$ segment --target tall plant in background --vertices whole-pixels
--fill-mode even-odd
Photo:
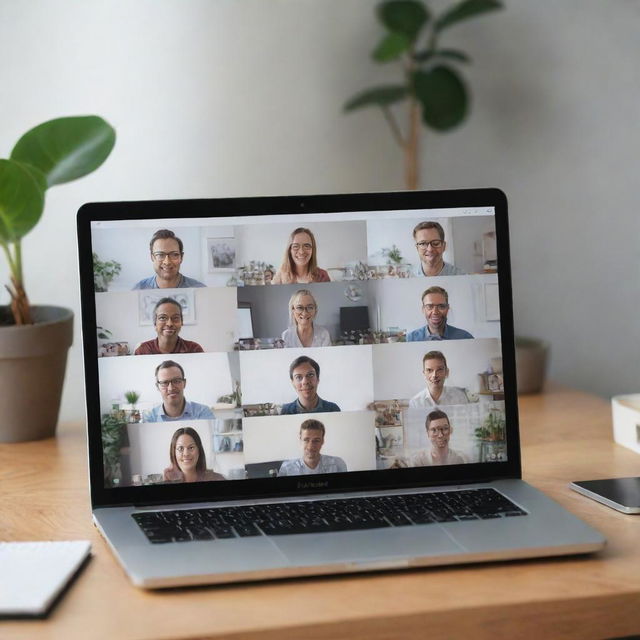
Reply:
[[[83,116],[60,118],[43,123],[24,134],[13,148],[9,159],[0,159],[0,245],[8,261],[11,284],[6,286],[11,298],[11,309],[15,324],[32,324],[32,315],[24,284],[22,261],[22,238],[37,225],[44,210],[45,192],[51,186],[71,181],[93,172],[107,159],[115,143],[115,130],[99,116]]]
[[[443,31],[465,20],[502,8],[502,4],[497,0],[465,0],[451,7],[438,16],[434,16],[426,5],[418,0],[389,0],[378,5],[377,16],[387,32],[372,54],[373,59],[380,63],[402,61],[403,80],[400,84],[378,86],[358,93],[343,106],[346,112],[369,106],[377,106],[381,109],[395,139],[404,153],[406,188],[418,189],[419,176],[420,124],[441,132],[448,131],[463,122],[469,111],[469,92],[457,66],[471,63],[470,57],[460,50],[442,47],[440,41]],[[398,103],[406,103],[406,123],[403,129],[391,108]]]

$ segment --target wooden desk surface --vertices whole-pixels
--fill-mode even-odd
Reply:
[[[221,638],[273,640],[334,638],[363,639],[414,637],[523,638],[610,638],[640,633],[640,516],[623,515],[567,489],[570,480],[600,477],[640,475],[640,456],[613,443],[609,402],[589,395],[555,387],[544,395],[521,398],[521,412],[524,478],[605,534],[609,541],[604,551],[592,556],[298,580],[242,585],[147,592],[133,588],[91,522],[86,470],[85,439],[81,425],[63,425],[56,440],[0,446],[0,540],[70,539],[87,538],[92,541],[94,557],[47,621],[0,621],[0,638],[110,638]]]

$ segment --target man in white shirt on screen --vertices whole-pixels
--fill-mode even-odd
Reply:
[[[444,385],[450,373],[447,364],[446,358],[442,352],[433,350],[426,353],[423,358],[423,373],[426,383],[426,387],[410,399],[409,408],[432,407],[442,405],[456,405],[469,403],[469,398],[465,388]]]
[[[325,428],[323,423],[315,419],[307,419],[301,424],[299,437],[303,452],[303,456],[297,459],[285,460],[281,465],[278,476],[304,475],[327,473],[346,472],[348,467],[341,457],[325,455],[320,453],[324,442]]]

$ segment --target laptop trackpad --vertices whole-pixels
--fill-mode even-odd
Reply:
[[[332,562],[357,561],[390,558],[410,558],[420,556],[439,556],[459,553],[462,549],[439,525],[414,526],[346,532],[339,532],[328,534],[310,534],[286,536],[275,536],[271,538],[294,565],[312,565]]]

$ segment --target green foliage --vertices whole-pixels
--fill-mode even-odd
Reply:
[[[115,261],[108,261],[104,262],[100,260],[99,256],[94,252],[92,255],[93,260],[94,282],[94,287],[96,292],[108,292],[110,282],[121,272],[121,264]]]
[[[391,248],[384,248],[381,250],[383,256],[387,257],[388,264],[400,265],[403,260],[400,249],[394,243]]]
[[[504,441],[506,438],[506,422],[504,412],[498,409],[491,409],[480,427],[475,429],[475,435],[477,439],[488,441]]]
[[[128,403],[134,407],[139,399],[140,398],[140,394],[136,391],[132,390],[124,392],[124,396]]]
[[[48,187],[77,179],[97,169],[108,157],[115,143],[115,130],[99,116],[80,116],[55,119],[41,124],[30,130],[21,137],[13,149],[9,159],[0,159],[0,243],[8,262],[13,288],[8,288],[12,297],[12,310],[17,313],[14,305],[28,310],[22,279],[22,264],[21,239],[39,223],[44,207],[45,194]]]
[[[462,0],[434,18],[428,7],[419,0],[387,0],[378,6],[377,15],[386,32],[372,54],[374,60],[381,63],[401,59],[403,64],[404,84],[372,88],[357,93],[344,104],[344,111],[348,112],[362,107],[375,106],[383,109],[398,141],[402,144],[406,144],[399,132],[399,128],[392,120],[387,109],[391,104],[407,99],[420,107],[423,124],[437,131],[446,131],[459,125],[465,120],[469,110],[469,93],[463,77],[455,67],[442,65],[443,60],[456,64],[467,64],[471,59],[464,51],[439,47],[439,37],[442,31],[461,22],[503,8],[500,0]]]
[[[120,480],[120,452],[124,429],[126,429],[126,423],[115,415],[105,414],[102,419],[101,432],[102,438],[103,460],[105,481],[111,486],[117,485]]]

